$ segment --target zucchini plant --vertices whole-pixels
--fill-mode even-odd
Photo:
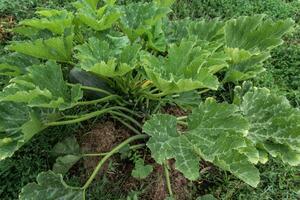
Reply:
[[[200,161],[204,160],[234,175],[255,188],[260,182],[259,172],[255,165],[259,163],[267,163],[269,156],[275,157],[291,165],[300,165],[300,111],[291,106],[286,98],[273,93],[268,89],[255,87],[249,81],[265,70],[264,61],[269,58],[272,49],[283,43],[282,37],[293,28],[293,20],[272,21],[261,15],[242,17],[225,21],[214,19],[209,21],[184,19],[180,20],[172,20],[168,17],[174,0],[155,0],[149,3],[133,3],[126,5],[118,5],[115,0],[79,0],[74,3],[75,11],[59,10],[38,10],[36,18],[21,21],[13,31],[22,36],[20,41],[13,41],[7,48],[9,53],[0,59],[0,75],[9,77],[10,81],[0,93],[0,160],[8,159],[33,137],[45,129],[55,126],[64,126],[81,122],[106,115],[116,119],[135,134],[118,145],[109,152],[99,152],[91,154],[82,153],[75,138],[62,139],[53,149],[58,157],[52,171],[44,172],[38,175],[36,183],[31,183],[24,187],[20,195],[20,199],[85,199],[86,190],[93,181],[105,162],[125,147],[150,149],[152,158],[164,168],[170,198],[174,198],[170,182],[168,160],[174,159],[176,168],[188,179],[192,181],[199,179]],[[66,184],[62,177],[77,162],[84,156],[96,156],[101,158],[93,173],[82,187],[73,187]],[[188,116],[178,117],[162,113],[161,108],[167,104],[175,104],[186,110]],[[137,158],[134,176],[145,178],[152,170],[152,165],[145,165],[143,158]],[[218,88],[225,88],[228,93],[235,93],[230,99],[219,98]],[[177,129],[178,124],[185,128]],[[74,116],[69,114],[78,111]]]

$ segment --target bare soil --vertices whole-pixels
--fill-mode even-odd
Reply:
[[[12,32],[9,30],[12,29],[15,25],[16,23],[14,18],[11,16],[6,16],[4,17],[0,17],[0,43],[4,42],[8,40],[12,37]]]
[[[139,180],[132,177],[131,175],[134,165],[129,159],[122,159],[117,155],[111,158],[110,162],[116,163],[113,174],[108,172],[109,164],[109,160],[102,169],[97,178],[99,181],[99,178],[105,175],[113,187],[114,183],[121,182],[120,188],[119,189],[121,193],[128,193],[134,190],[144,191],[140,196],[140,199],[149,200],[164,200],[168,195],[163,168],[154,162],[147,150],[142,149],[137,152],[144,157],[147,164],[151,164],[154,168],[153,172],[144,180]],[[90,153],[96,153],[107,152],[120,143],[132,135],[131,131],[113,121],[106,121],[95,126],[92,130],[87,133],[82,135],[79,139],[83,152]],[[189,181],[179,172],[175,170],[174,161],[170,160],[171,173],[170,171],[172,190],[177,200],[186,200],[191,199],[191,195],[188,191],[188,185]],[[83,161],[83,165],[85,173],[83,179],[88,178],[100,160],[96,157],[88,157]]]

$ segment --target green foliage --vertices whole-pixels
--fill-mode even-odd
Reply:
[[[79,53],[76,56],[80,63],[81,68],[86,71],[91,72],[95,74],[100,76],[109,77],[122,76],[131,71],[135,68],[137,64],[137,60],[138,52],[141,47],[137,44],[131,45],[127,43],[122,46],[119,43],[118,46],[114,45],[110,45],[108,42],[99,40],[100,39],[94,38],[89,38],[88,42],[80,46],[76,47]]]
[[[75,200],[79,200],[83,199],[83,190],[79,188],[76,188],[68,186],[64,181],[62,175],[53,173],[54,172],[49,171],[48,172],[44,172],[38,175],[37,178],[37,183],[33,183],[29,184],[23,188],[21,193],[20,194],[20,199],[22,200],[33,199],[44,199],[53,200],[58,199]],[[47,192],[44,191],[46,190]]]
[[[0,73],[7,77],[13,77],[0,93],[0,104],[3,108],[2,123],[0,121],[0,159],[8,158],[35,135],[45,128],[79,123],[106,114],[120,122],[135,134],[114,147],[111,151],[82,154],[75,138],[68,138],[56,145],[54,149],[58,157],[53,167],[54,172],[45,172],[38,175],[37,182],[25,186],[20,196],[21,199],[59,198],[84,199],[88,189],[106,161],[125,147],[142,149],[144,145],[129,145],[138,140],[145,141],[155,161],[164,167],[169,196],[173,197],[169,176],[168,159],[174,158],[176,163],[175,167],[189,180],[199,180],[199,162],[203,159],[232,174],[255,188],[259,182],[259,173],[256,164],[267,162],[268,156],[276,157],[291,165],[299,165],[299,110],[292,108],[284,97],[275,96],[266,89],[238,88],[241,81],[256,77],[264,70],[262,63],[268,58],[272,49],[281,44],[284,34],[289,32],[294,23],[290,20],[271,21],[260,15],[227,20],[171,20],[175,15],[171,13],[170,7],[175,1],[160,1],[132,3],[125,5],[117,5],[114,0],[108,0],[101,3],[97,0],[80,0],[72,4],[76,6],[73,12],[52,9],[38,11],[39,18],[22,20],[14,32],[24,35],[7,47],[11,51],[16,51],[16,62],[5,58],[0,62]],[[75,163],[83,156],[101,156],[99,163],[82,187],[71,187],[64,182],[62,174],[66,174]],[[84,73],[97,75],[107,85],[114,90],[116,94],[88,81],[77,84],[68,83],[68,75],[73,67],[78,67]],[[161,106],[167,102],[181,106],[187,110],[193,108],[186,121],[179,121],[173,116],[159,114]],[[205,97],[216,96],[215,89],[226,88],[228,84],[237,85],[234,102],[217,102],[209,98],[204,102],[199,102]],[[154,168],[140,158],[135,160],[135,168],[131,174],[140,179],[145,178]],[[83,98],[83,89],[104,94],[100,97],[89,99]],[[141,133],[143,123],[150,113],[155,113],[144,125],[145,135]],[[177,122],[189,128],[183,132],[177,130]],[[42,192],[46,189],[50,194]],[[22,119],[17,118],[22,113]]]
[[[145,165],[144,160],[142,158],[138,158],[140,159],[135,160],[135,167],[132,172],[132,176],[138,179],[144,179],[153,171],[153,167],[150,165]]]
[[[265,88],[261,89],[253,88],[242,97],[239,107],[225,103],[219,104],[214,101],[209,99],[199,105],[188,118],[188,131],[183,134],[179,134],[176,129],[177,118],[167,115],[157,115],[145,123],[143,131],[152,136],[147,144],[151,151],[152,157],[160,164],[169,159],[176,158],[176,168],[191,180],[196,180],[199,176],[199,165],[200,157],[205,160],[213,163],[224,170],[229,171],[250,185],[256,187],[259,182],[259,175],[258,170],[253,166],[259,162],[264,163],[269,159],[267,153],[274,157],[278,157],[284,162],[294,166],[299,165],[300,159],[299,148],[299,131],[300,111],[292,107],[285,97],[272,94]]]
[[[195,18],[201,18],[199,17],[208,18],[213,18],[217,17],[226,18],[230,18],[240,16],[250,15],[257,14],[265,14],[269,16],[274,19],[281,19],[292,18],[299,21],[299,15],[300,5],[298,1],[294,1],[290,2],[279,0],[192,0],[188,3],[183,0],[179,0],[174,4],[173,8],[175,12],[174,16],[181,18],[187,16]]]
[[[100,31],[102,31],[111,28],[114,23],[118,20],[120,16],[120,12],[113,7],[113,6],[115,2],[114,0],[110,1],[106,1],[109,3],[104,6],[100,8],[97,7],[99,0],[95,0],[89,1],[82,0],[82,1],[75,2],[74,5],[78,10],[77,17],[82,23],[90,27],[95,30]]]
[[[62,72],[60,66],[53,62],[49,62],[44,65],[34,65],[28,68],[28,71],[25,75],[19,76],[11,80],[11,82],[8,86],[4,88],[2,93],[0,95],[0,102],[7,102],[5,101],[20,103],[25,103],[30,107],[53,108],[66,109],[72,107],[76,102],[82,98],[82,92],[79,85],[75,86],[69,87],[64,80]]]
[[[12,156],[14,152],[18,150],[21,146],[27,142],[36,134],[45,128],[41,123],[37,113],[33,109],[29,108],[22,104],[8,103],[4,103],[0,102],[0,120],[1,118],[0,127],[0,161],[8,157]]]
[[[54,165],[53,166],[53,172],[59,174],[66,174],[74,164],[78,162],[81,158],[81,152],[79,144],[78,144],[76,139],[74,136],[65,139],[61,142],[57,143],[53,148],[52,153],[53,151],[54,156],[58,156]]]
[[[207,88],[215,90],[218,88],[218,80],[212,73],[217,69],[221,69],[226,66],[226,56],[214,52],[220,47],[218,45],[205,43],[198,44],[197,41],[189,40],[182,40],[179,46],[174,44],[169,47],[168,57],[162,58],[149,55],[144,58],[145,70],[150,80],[153,81],[156,86],[166,94],[171,93],[179,93],[201,88]]]
[[[12,15],[16,17],[17,19],[21,19],[31,17],[34,15],[34,11],[39,7],[50,8],[71,7],[67,5],[74,0],[57,0],[53,1],[39,0],[17,0],[13,1],[7,0],[2,0],[0,6],[0,16],[7,16]]]

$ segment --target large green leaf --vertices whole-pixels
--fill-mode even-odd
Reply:
[[[68,61],[71,59],[71,55],[73,46],[73,32],[66,36],[54,37],[53,37],[49,39],[38,39],[33,41],[23,42],[13,42],[9,47],[9,49],[20,53],[38,58],[54,60],[59,61]]]
[[[63,179],[62,175],[58,174],[56,174],[51,171],[47,171],[49,172],[44,172],[40,173],[37,177],[37,183],[30,183],[23,187],[19,197],[20,200],[42,200],[40,199],[49,200],[56,200],[60,199],[67,200],[83,200],[84,198],[84,190],[80,188],[68,186]]]
[[[78,53],[76,56],[80,62],[80,66],[83,70],[94,73],[94,74],[102,76],[109,77],[121,76],[127,73],[135,68],[137,64],[138,53],[141,47],[137,44],[116,47],[106,41],[98,39],[93,37],[94,38],[89,38],[88,42],[82,45],[77,47]]]
[[[157,163],[162,164],[168,159],[175,158],[176,160],[176,169],[182,172],[185,176],[191,180],[196,180],[199,176],[199,158],[191,146],[185,135],[181,135],[177,132],[176,127],[177,121],[176,117],[168,115],[154,115],[151,119],[146,122],[143,128],[144,132],[151,136],[147,144],[147,145],[151,151],[151,154]]]
[[[152,27],[170,12],[170,8],[154,3],[144,3],[138,2],[140,3],[133,3],[122,7],[121,26],[121,28],[126,35],[128,36],[131,41],[135,41],[139,36],[141,36],[147,32],[151,31]]]
[[[0,59],[0,77],[1,75],[8,76],[17,76],[25,73],[26,72],[26,68],[34,64],[39,64],[39,60],[35,58],[18,53],[15,52],[10,54],[2,56]]]
[[[120,16],[121,15],[119,11],[114,7],[113,6],[115,2],[114,0],[106,1],[106,3],[103,7],[99,8],[97,8],[97,3],[98,5],[99,0],[87,1],[89,0],[82,0],[75,2],[74,5],[77,9],[77,16],[81,23],[85,24],[93,29],[98,31],[102,31],[111,28],[114,23],[116,23]]]
[[[246,120],[238,114],[238,107],[227,104],[219,104],[208,99],[205,103],[201,103],[199,108],[195,109],[189,119],[189,131],[179,134],[176,129],[176,118],[168,115],[156,115],[150,120],[145,123],[144,127],[144,131],[151,136],[147,144],[151,151],[152,157],[160,164],[165,160],[175,157],[176,163],[176,168],[184,174],[189,179],[194,180],[199,177],[199,162],[201,158],[213,163],[223,169],[229,171],[252,186],[257,186],[259,179],[259,172],[254,166],[259,160],[259,154],[250,141],[244,137],[248,128],[248,124]]]
[[[224,22],[219,20],[220,19],[214,19],[209,21],[203,20],[195,21],[188,18],[185,19],[184,19],[173,21],[167,21],[164,25],[164,30],[169,42],[174,42],[179,43],[182,39],[191,37],[195,37],[198,39],[196,40],[212,41],[219,40],[219,39],[223,40],[224,36],[224,28],[225,24]]]
[[[245,80],[256,77],[260,73],[265,71],[265,69],[263,66],[263,62],[269,58],[270,56],[269,52],[266,52],[252,53],[246,50],[235,48],[226,48],[225,51],[229,56],[231,58],[229,62],[229,68],[226,73],[224,80],[225,81],[232,81],[232,82]]]
[[[0,160],[2,160],[13,155],[15,151],[16,151],[24,144],[28,141],[36,134],[45,128],[40,121],[35,111],[29,108],[22,104],[10,103],[9,101],[4,103],[0,103]]]
[[[264,20],[264,15],[257,15],[250,17],[240,17],[236,19],[230,20],[226,23],[225,27],[225,31],[226,51],[231,58],[229,64],[229,69],[225,76],[224,82],[245,80],[254,77],[265,70],[262,65],[265,60],[269,57],[270,51],[277,46],[283,43],[282,36],[290,30],[293,25],[293,21],[288,19],[289,20],[282,20],[274,22],[270,20]]]
[[[179,46],[175,44],[171,45],[168,52],[168,56],[164,57],[157,57],[149,54],[143,57],[143,64],[148,77],[156,86],[166,94],[173,93],[178,93],[192,90],[200,88],[207,88],[215,90],[218,88],[218,80],[213,74],[225,67],[227,67],[227,62],[226,64],[227,57],[224,53],[215,51],[223,44],[218,43],[200,42],[198,43],[196,39],[192,39],[190,40],[182,40]]]
[[[300,110],[293,108],[285,97],[272,94],[269,90],[262,88],[263,89],[254,88],[247,93],[246,93],[242,100],[241,109],[244,115],[249,121],[251,126],[249,131],[248,136],[257,146],[263,149],[274,157],[278,157],[290,165],[300,165]]]
[[[19,76],[11,80],[9,85],[4,88],[0,95],[0,102],[8,101],[12,102],[25,103],[32,107],[54,108],[58,108],[62,110],[72,107],[76,102],[82,98],[82,92],[79,85],[77,85],[69,88],[64,80],[62,72],[60,66],[53,62],[48,62],[44,65],[35,65],[28,68],[28,73],[22,76]]]
[[[24,33],[24,30],[28,27],[29,27],[29,31],[32,31],[32,28],[40,30],[48,30],[55,34],[62,35],[63,35],[66,29],[69,28],[69,30],[72,26],[73,20],[73,15],[71,12],[67,12],[66,10],[43,10],[35,12],[40,15],[42,18],[25,19],[18,24],[23,27],[22,28],[22,29],[18,28],[14,31],[18,32],[18,30],[23,30],[19,33]]]
[[[225,28],[225,32],[226,46],[230,48],[237,48],[247,50],[252,52],[256,52],[261,51],[261,52],[268,51],[279,45],[283,43],[282,37],[286,32],[290,30],[294,23],[291,19],[281,20],[274,22],[271,20],[264,20],[265,15],[258,15],[250,17],[240,17],[236,19],[230,20],[226,23]]]
[[[196,162],[201,158],[214,164],[222,169],[230,172],[250,185],[256,187],[259,182],[259,171],[253,166],[259,162],[264,163],[268,161],[268,154],[274,157],[278,157],[284,162],[295,166],[300,164],[300,111],[289,104],[288,100],[284,97],[273,94],[268,90],[264,88],[250,88],[244,83],[245,89],[237,88],[236,91],[240,91],[241,98],[235,101],[236,105],[224,103],[217,103],[211,99],[207,99],[205,103],[201,103],[188,117],[188,131],[181,133],[176,130],[176,118],[168,115],[156,115],[144,124],[144,132],[151,136],[147,144],[151,151],[152,156],[159,164],[168,159],[175,158],[176,162],[176,168],[184,174],[189,179],[194,180],[198,176],[199,166]]]

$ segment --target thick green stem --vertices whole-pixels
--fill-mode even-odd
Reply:
[[[136,129],[132,126],[120,118],[116,116],[114,116],[112,117],[116,119],[124,125],[135,133],[139,135],[140,134],[142,133]]]
[[[137,135],[130,138],[129,138],[117,146],[112,150],[102,159],[101,160],[98,164],[90,177],[82,188],[84,190],[86,190],[92,182],[96,176],[99,172],[102,166],[110,157],[116,153],[118,153],[120,149],[121,149],[128,144],[134,141],[147,138],[148,136],[144,134],[145,135]]]
[[[119,110],[122,110],[132,114],[133,115],[134,115],[139,118],[141,118],[141,116],[135,112],[127,108],[123,107],[118,107]]]
[[[83,157],[98,157],[105,156],[110,153],[108,152],[104,153],[90,153],[80,155]],[[133,145],[128,148],[131,150],[139,149],[146,146],[145,145],[145,144],[136,144],[138,145]]]
[[[109,95],[113,95],[111,93],[105,90],[98,88],[87,86],[80,85],[80,86],[82,89],[87,90],[98,92]],[[68,83],[66,84],[69,86],[74,86],[74,84]]]
[[[95,117],[99,116],[114,110],[123,110],[136,115],[136,116],[140,116],[139,115],[128,109],[123,107],[118,106],[114,106],[114,107],[105,108],[105,109],[93,112],[80,116],[79,115],[77,119],[68,120],[64,121],[52,122],[45,124],[45,126],[56,126],[67,125],[77,123],[88,120]]]
[[[168,162],[166,160],[164,164],[163,164],[165,175],[167,187],[169,194],[171,197],[173,196],[173,192],[172,191],[170,178],[168,166]]]
[[[79,118],[71,120],[62,121],[54,122],[47,123],[46,126],[56,126],[67,125],[77,123],[88,120],[92,118],[96,117],[103,114],[107,113],[112,110],[116,109],[118,107],[111,107],[109,108],[108,108],[101,110],[89,113],[82,116],[79,116]]]
[[[136,125],[140,128],[142,129],[142,127],[140,123],[134,119],[129,116],[124,114],[120,112],[115,111],[111,111],[108,113],[122,117],[130,121]]]
[[[74,105],[77,106],[77,105],[81,106],[84,105],[88,105],[100,103],[106,102],[111,100],[115,100],[119,98],[121,98],[117,95],[109,95],[111,96],[107,96],[103,98],[89,101],[78,102]]]

